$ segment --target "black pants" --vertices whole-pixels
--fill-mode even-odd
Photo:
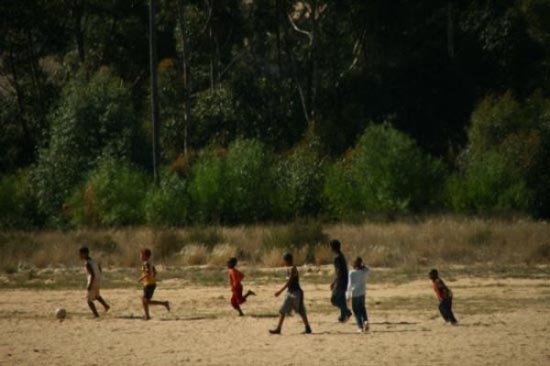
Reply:
[[[449,322],[453,324],[457,323],[457,321],[452,311],[452,297],[444,299],[443,298],[440,302],[439,306],[439,310],[442,316],[446,322]]]
[[[332,305],[338,307],[340,311],[340,315],[338,319],[341,322],[352,315],[351,312],[347,306],[346,295],[346,289],[340,289],[339,287],[335,287],[332,292],[331,301]]]
[[[364,295],[356,297],[352,297],[352,308],[356,321],[357,325],[359,329],[363,329],[364,325],[364,323],[368,321],[368,317],[365,304],[365,295]]]

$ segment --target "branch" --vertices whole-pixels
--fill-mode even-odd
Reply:
[[[290,15],[291,14],[287,14],[288,19],[294,30],[299,33],[303,34],[308,37],[309,41],[309,45],[310,47],[313,43],[313,35],[309,32],[301,29],[295,24]]]

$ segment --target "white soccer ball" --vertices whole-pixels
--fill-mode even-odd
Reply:
[[[55,315],[57,319],[62,320],[66,318],[67,313],[65,309],[63,308],[57,308],[55,312]]]

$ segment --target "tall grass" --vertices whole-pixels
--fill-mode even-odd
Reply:
[[[139,249],[145,247],[152,248],[155,263],[177,265],[195,265],[206,264],[223,267],[228,257],[236,255],[242,262],[257,266],[280,266],[282,253],[287,250],[293,250],[298,263],[328,264],[333,257],[325,242],[330,238],[338,238],[348,259],[361,255],[370,266],[381,267],[436,266],[452,264],[463,265],[485,263],[494,265],[537,264],[550,264],[550,223],[541,221],[492,219],[467,219],[455,217],[433,217],[416,222],[404,221],[389,223],[376,223],[324,225],[317,223],[296,223],[283,226],[258,225],[234,227],[200,227],[181,229],[169,229],[131,228],[106,230],[50,231],[25,232],[19,231],[0,232],[0,271],[10,273],[24,268],[67,267],[80,265],[78,258],[78,248],[84,244],[90,247],[92,256],[100,261],[103,266],[118,267],[133,267],[139,265]]]

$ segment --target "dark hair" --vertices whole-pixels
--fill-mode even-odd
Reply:
[[[341,247],[341,244],[339,240],[335,239],[334,239],[330,241],[330,246],[333,251],[340,251]]]
[[[79,249],[79,253],[82,254],[89,255],[89,248],[84,246]]]
[[[283,256],[283,260],[286,262],[291,263],[293,263],[293,257],[291,253],[285,253]]]
[[[440,275],[438,275],[438,270],[436,269],[431,269],[429,273],[429,277],[431,278],[434,277],[432,278],[436,278]]]
[[[150,258],[152,254],[151,250],[147,248],[143,249],[142,248],[141,252],[145,257]]]
[[[363,267],[364,269],[364,265],[363,260],[361,257],[356,257],[355,261],[353,262],[357,262],[359,265],[358,267],[362,269]]]
[[[227,266],[230,268],[234,268],[237,265],[238,261],[236,257],[231,257],[227,262]]]

